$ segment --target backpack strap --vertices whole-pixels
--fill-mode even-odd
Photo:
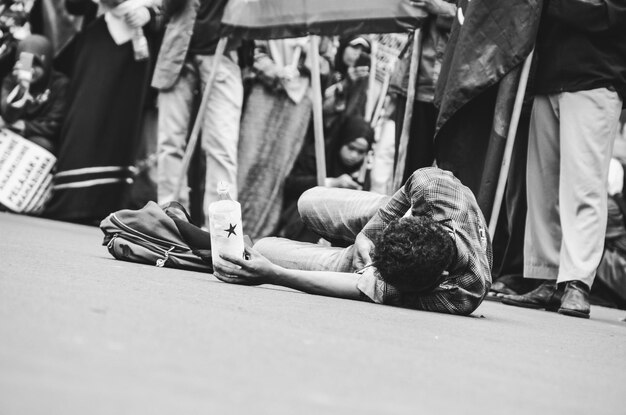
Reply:
[[[182,204],[176,201],[171,201],[171,202],[164,204],[160,206],[163,210],[170,218],[175,219],[173,218],[185,219],[189,223],[194,224],[191,217]]]

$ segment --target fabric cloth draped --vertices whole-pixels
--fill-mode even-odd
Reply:
[[[135,62],[131,42],[117,46],[109,33],[104,19],[100,16],[80,36],[74,73],[70,88],[70,105],[65,123],[62,131],[54,195],[47,210],[47,215],[57,219],[87,223],[92,223],[101,219],[111,212],[121,208],[123,195],[132,179],[131,167],[140,133],[144,103],[148,85],[150,66],[149,61]]]
[[[284,92],[272,93],[262,84],[255,84],[252,88],[242,119],[238,156],[239,170],[238,184],[240,191],[239,200],[242,206],[243,225],[245,232],[253,239],[273,234],[278,224],[283,204],[284,182],[287,175],[291,170],[302,147],[310,119],[312,107],[310,98],[306,96],[299,104],[295,104]]]
[[[304,64],[306,57],[306,49],[301,39],[286,39],[276,41],[256,42],[255,55],[253,69],[256,77],[250,91],[242,118],[238,153],[238,185],[240,190],[239,199],[242,206],[242,215],[244,231],[253,239],[274,234],[277,229],[283,204],[284,185],[285,179],[291,170],[303,145],[309,124],[312,108],[309,77]],[[306,86],[306,90],[297,101],[280,74],[288,66],[298,69],[300,74],[292,82]]]

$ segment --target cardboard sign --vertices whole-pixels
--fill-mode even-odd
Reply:
[[[15,212],[22,213],[33,213],[41,210],[50,195],[52,184],[52,171],[56,163],[56,158],[50,152],[7,129],[1,129],[0,134],[0,204]]]

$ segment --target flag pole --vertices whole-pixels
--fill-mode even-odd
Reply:
[[[195,150],[200,131],[204,118],[210,95],[220,64],[222,58],[228,41],[228,37],[221,37],[217,45],[209,78],[204,88],[202,98],[185,151],[181,164],[181,170],[175,190],[174,195],[174,200],[179,200],[181,195],[182,187],[188,172],[192,156]]]
[[[379,98],[374,109],[374,113],[371,120],[370,125],[374,128],[376,128],[383,113],[383,109],[385,102],[386,97],[389,90],[391,75],[391,71],[387,71],[385,75],[381,89],[381,93],[379,94]]]
[[[375,93],[374,89],[375,89],[377,70],[377,43],[375,39],[371,39],[370,69],[369,73],[368,82],[368,88],[366,104],[365,115],[365,121],[371,122],[373,115],[375,105],[376,101]]]
[[[402,128],[398,150],[397,162],[394,174],[392,188],[392,193],[401,187],[406,163],[406,156],[409,138],[415,95],[417,80],[417,74],[419,67],[419,60],[421,52],[421,29],[416,29],[414,34],[409,71],[409,78],[406,102]]]
[[[507,136],[505,148],[503,157],[497,186],[490,218],[489,221],[489,232],[492,238],[495,233],[509,172],[511,159],[524,98],[534,51],[533,49],[527,57],[524,63],[520,77],[516,96]]]
[[[311,66],[312,96],[315,145],[315,150],[317,177],[317,184],[322,187],[325,183],[326,175],[325,146],[323,126],[322,97],[320,73],[319,42],[319,36],[310,35],[309,38],[309,53],[311,60]]]

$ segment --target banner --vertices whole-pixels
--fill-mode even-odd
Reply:
[[[461,0],[444,59],[435,96],[435,104],[440,110],[437,125],[439,129],[463,106],[495,84],[507,73],[522,63],[533,48],[541,14],[542,0]]]
[[[226,6],[222,20],[222,35],[255,39],[291,38],[309,35],[341,35],[375,33],[407,32],[420,26],[428,14],[420,8],[412,6],[408,0],[238,0],[230,0]]]
[[[517,82],[508,82],[500,88],[499,82],[508,74],[520,67],[533,48],[541,14],[542,0],[461,0],[459,4],[435,93],[435,104],[439,109],[435,142],[438,167],[451,171],[478,196],[481,183],[497,181],[497,174],[492,178],[483,177],[483,171],[499,171],[485,166],[490,163],[499,166],[503,160],[495,158],[486,160],[495,117],[497,111],[511,112],[509,108],[496,108],[496,99],[508,102],[516,94]],[[503,122],[503,114],[497,113],[496,122]],[[484,210],[487,205],[480,205]]]

